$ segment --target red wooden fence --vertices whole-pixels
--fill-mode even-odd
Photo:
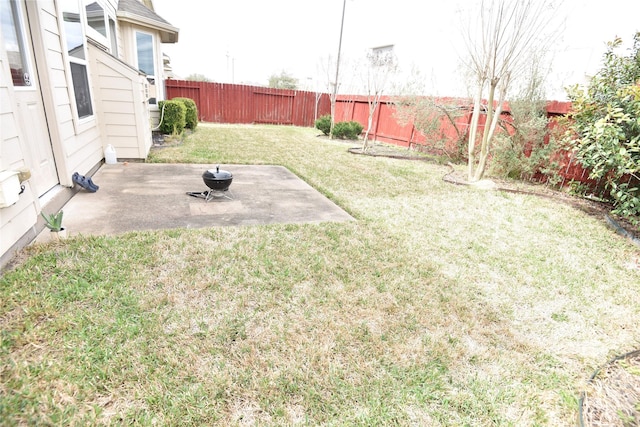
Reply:
[[[411,123],[401,124],[396,116],[396,111],[393,99],[383,98],[380,104],[374,113],[370,138],[376,140],[410,148],[421,145],[426,145],[426,138]],[[455,152],[458,142],[458,132],[466,138],[471,121],[472,107],[471,101],[462,99],[442,98],[438,101],[451,105],[455,104],[465,112],[454,120],[458,130],[443,116],[440,120],[440,127],[436,138],[446,141],[445,147],[451,152]],[[367,127],[369,108],[366,96],[345,95],[337,97],[336,108],[336,121],[356,121]],[[588,178],[589,173],[576,161],[572,152],[561,151],[554,154],[554,160],[559,164],[559,172],[563,179],[562,186],[572,180],[594,184]],[[570,102],[551,101],[546,104],[548,118],[553,118],[567,114],[570,109]],[[506,121],[510,121],[510,112],[508,103],[504,104],[502,116]],[[481,115],[479,125],[479,133],[483,131],[486,115]],[[556,122],[551,120],[550,127],[554,127]]]
[[[258,123],[281,124],[310,127],[314,126],[315,119],[330,111],[329,95],[306,91],[277,89],[244,85],[176,80],[166,80],[167,99],[178,97],[186,97],[194,100],[198,108],[200,121],[222,123]]]
[[[186,97],[193,99],[198,107],[199,120],[207,122],[224,123],[258,123],[281,124],[312,127],[316,118],[330,113],[330,95],[305,91],[277,89],[243,85],[175,80],[166,80],[167,98]],[[396,116],[395,106],[391,98],[383,98],[374,115],[370,139],[407,147],[425,144],[426,138],[411,123],[401,124]],[[369,107],[366,96],[340,95],[336,101],[336,121],[357,121],[366,129],[368,121]],[[565,180],[587,181],[588,173],[577,164],[569,152],[556,154]],[[468,100],[447,98],[441,100],[449,104],[456,103],[465,113],[456,119],[457,130],[466,136],[470,123],[472,106]],[[456,130],[447,119],[441,119],[440,138],[447,141],[448,149],[454,151],[458,136]],[[553,101],[547,104],[547,112],[550,117],[564,115],[569,111],[570,103]],[[509,106],[505,104],[505,119],[509,116]],[[481,126],[485,117],[481,117]]]
[[[390,98],[383,98],[374,113],[370,135],[370,139],[406,147],[425,144],[426,140],[425,136],[416,129],[412,122],[404,124],[397,118],[394,100]],[[366,129],[368,124],[369,104],[366,96],[342,95],[337,97],[336,106],[336,121],[357,121]],[[442,102],[455,103],[467,109],[467,113],[456,119],[456,125],[462,133],[466,134],[470,122],[471,112],[468,101],[449,98],[442,98]],[[457,134],[455,128],[446,119],[442,117],[439,131],[441,139],[447,140],[452,144],[457,143]]]
[[[401,124],[397,117],[394,99],[386,97],[382,99],[374,113],[371,133],[372,139],[407,147],[426,143],[426,138],[411,123]],[[446,117],[441,118],[438,138],[455,143],[459,132],[464,136],[467,132],[471,121],[472,109],[472,101],[458,98],[438,98],[437,102],[450,105],[456,105],[464,113],[455,119],[456,130]],[[342,95],[337,97],[336,108],[336,121],[356,121],[362,124],[366,130],[369,112],[369,107],[366,96],[352,95]],[[569,111],[570,103],[554,101],[547,103],[547,113],[548,117],[564,115]],[[504,103],[502,117],[508,121],[510,120],[510,112],[508,103]],[[483,130],[485,117],[483,114],[480,118],[480,130]]]

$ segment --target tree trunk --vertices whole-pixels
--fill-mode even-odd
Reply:
[[[469,131],[468,154],[468,180],[471,181],[474,175],[474,155],[475,143],[477,136],[477,130],[479,121],[480,109],[480,105],[483,91],[484,81],[479,82],[478,88],[479,88],[474,101],[474,105],[470,127]]]
[[[330,124],[329,139],[333,139],[333,136],[335,124],[335,114],[336,100],[336,96],[337,95],[333,94],[330,97],[330,109],[331,117]]]
[[[365,152],[369,149],[368,139],[370,132],[372,126],[373,116],[370,114],[368,118],[368,126],[364,136],[363,141],[362,151]]]
[[[509,82],[509,76],[507,75],[501,82],[498,102],[495,111],[493,108],[495,93],[499,81],[492,82],[489,95],[489,103],[487,117],[483,134],[483,139],[479,161],[474,177],[474,181],[478,181],[482,179],[484,175],[490,150],[490,144],[492,139],[500,117],[504,100]]]
[[[372,102],[369,103],[369,109],[368,122],[367,129],[364,136],[363,141],[362,151],[365,152],[369,148],[368,139],[372,126],[373,122],[373,118],[378,105],[379,99],[378,95],[376,95],[376,99]]]
[[[473,182],[480,180],[484,173],[484,169],[486,166],[486,162],[488,153],[490,126],[493,121],[494,113],[493,105],[494,105],[495,90],[498,82],[494,79],[490,83],[487,110],[487,115],[483,132],[478,162],[473,178]]]

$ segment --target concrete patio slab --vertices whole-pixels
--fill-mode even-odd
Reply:
[[[195,228],[282,223],[316,223],[328,221],[350,221],[354,218],[288,170],[280,166],[220,165],[220,169],[233,173],[233,180],[228,192],[209,200],[190,196],[186,192],[200,192],[208,190],[202,179],[202,174],[209,169],[215,169],[216,165],[179,164],[118,163],[111,165],[103,165],[91,178],[101,188],[93,194],[81,189],[63,208],[64,216],[63,224],[70,235],[111,235],[140,230],[152,230],[174,228]]]

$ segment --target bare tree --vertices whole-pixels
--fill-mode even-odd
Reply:
[[[393,49],[393,45],[389,45],[370,49],[366,58],[368,65],[366,69],[366,84],[367,100],[369,109],[367,126],[363,140],[362,152],[368,151],[369,146],[369,136],[372,129],[373,122],[373,118],[378,107],[390,76],[397,70],[397,61]]]
[[[465,147],[463,146],[466,135],[466,128],[460,126],[458,119],[463,116],[465,109],[460,100],[441,98],[430,96],[405,95],[396,97],[394,101],[396,111],[394,116],[400,125],[411,125],[425,137],[425,142],[420,144],[423,150],[440,153],[448,157],[453,161],[460,161],[464,156]],[[450,142],[451,135],[444,136],[443,131],[444,124],[455,133],[455,140]]]
[[[467,53],[466,65],[473,76],[475,88],[473,111],[469,132],[468,155],[468,181],[478,181],[483,177],[487,164],[492,139],[502,111],[511,84],[528,62],[530,53],[544,51],[551,41],[550,31],[544,31],[553,23],[558,21],[553,17],[554,10],[550,2],[541,0],[482,0],[479,12],[475,21],[463,26],[463,30]],[[477,162],[475,158],[480,115],[486,110],[486,122],[481,136]],[[482,102],[486,96],[486,105]]]
[[[427,80],[419,69],[414,68],[400,80],[395,81],[391,89],[395,95],[393,99],[395,110],[394,116],[400,125],[405,126],[409,125],[425,137],[425,141],[417,144],[417,149],[445,155],[456,162],[466,159],[466,122],[463,126],[459,120],[467,111],[467,102],[460,98],[441,98],[430,95],[426,95],[427,91],[426,86]],[[443,133],[444,128],[448,128],[451,132]],[[409,147],[413,147],[410,142]],[[451,140],[453,136],[455,140]]]

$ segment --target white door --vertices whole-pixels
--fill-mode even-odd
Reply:
[[[34,51],[25,8],[25,3],[19,0],[0,0],[0,12],[3,17],[2,34],[9,61],[18,108],[18,112],[22,134],[25,139],[23,146],[28,148],[24,154],[26,165],[31,171],[31,185],[38,196],[42,196],[59,182],[53,154],[36,66],[33,54]]]

